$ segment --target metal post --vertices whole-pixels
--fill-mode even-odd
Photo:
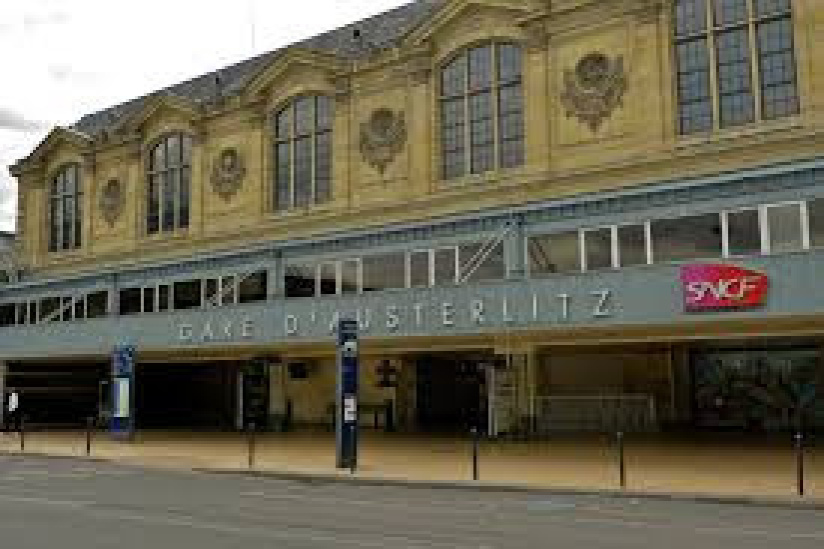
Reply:
[[[626,488],[626,475],[625,454],[624,433],[619,430],[616,434],[619,475],[619,483],[622,490]]]
[[[20,452],[23,453],[25,452],[25,417],[22,415],[20,415],[18,428],[19,430],[20,448]]]
[[[472,475],[473,481],[479,481],[479,446],[480,442],[479,431],[477,427],[471,427],[472,440],[473,438],[472,444],[473,448],[472,453]]]
[[[92,416],[88,416],[86,424],[86,455],[87,457],[91,456],[92,432],[93,431],[94,417]]]
[[[803,434],[799,431],[795,435],[796,462],[797,466],[797,492],[799,497],[804,497],[805,493],[805,473],[804,469],[805,465],[804,446]]]
[[[254,461],[255,455],[255,433],[256,427],[254,422],[249,423],[247,430],[248,451],[247,455],[248,459],[248,469],[253,470],[255,465]]]

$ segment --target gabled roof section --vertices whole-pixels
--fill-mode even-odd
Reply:
[[[195,103],[208,103],[216,98],[240,94],[252,80],[257,78],[280,57],[292,49],[313,50],[345,60],[355,60],[367,57],[379,51],[394,47],[411,31],[426,21],[428,17],[449,0],[416,0],[397,8],[375,16],[322,34],[283,48],[262,54],[244,61],[163,89],[159,92],[186,99]],[[142,109],[144,104],[156,94],[150,94],[83,117],[72,127],[91,136],[95,136],[104,130],[109,130]]]
[[[440,8],[434,11],[427,21],[416,28],[406,38],[407,43],[414,46],[420,45],[428,40],[442,28],[459,17],[469,8],[480,6],[509,10],[520,14],[524,17],[545,11],[549,5],[549,0],[447,0],[441,4]]]
[[[306,66],[330,76],[345,72],[348,64],[344,58],[318,50],[311,50],[300,47],[293,47],[275,59],[274,62],[250,80],[244,91],[247,96],[255,97],[262,93],[273,85],[277,80],[291,69],[300,66]]]
[[[145,121],[155,114],[164,110],[179,113],[188,120],[195,120],[200,114],[199,104],[183,97],[173,95],[166,93],[159,93],[148,98],[141,106],[141,108],[122,118],[112,129],[115,131],[127,133],[137,130]]]
[[[10,172],[16,176],[24,169],[26,165],[35,163],[43,159],[49,152],[62,145],[68,145],[82,151],[86,151],[92,142],[91,137],[73,128],[63,127],[58,126],[51,130],[47,135],[35,148],[27,157],[20,160],[10,167]]]

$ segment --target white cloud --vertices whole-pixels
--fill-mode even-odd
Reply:
[[[48,126],[71,124],[85,114],[111,106],[269,50],[275,49],[404,4],[409,0],[301,0],[297,2],[261,0],[240,0],[231,3],[197,0],[143,0],[139,2],[116,2],[109,0],[0,0],[0,52],[12,52],[3,56],[3,74],[9,77],[0,88],[0,113],[13,113],[24,121],[44,121]],[[45,129],[24,125],[15,132],[0,132],[0,229],[12,229],[14,200],[8,198],[14,187],[4,167],[26,154],[45,136]]]

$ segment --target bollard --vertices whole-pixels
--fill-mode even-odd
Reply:
[[[248,453],[247,451],[248,463],[248,469],[253,470],[255,465],[254,461],[255,455],[255,423],[253,422],[248,424],[247,431]]]
[[[472,477],[473,481],[479,481],[479,448],[480,440],[479,431],[477,427],[471,427],[472,440]]]
[[[93,416],[88,416],[86,424],[86,456],[89,457],[91,456],[92,432],[93,432],[94,418]]]
[[[21,415],[19,419],[18,429],[19,431],[20,449],[20,453],[25,453],[25,417]]]
[[[803,435],[800,431],[795,434],[796,463],[797,467],[797,492],[799,497],[804,497],[805,493],[805,481],[804,444]]]
[[[621,430],[616,433],[617,450],[618,458],[619,480],[620,487],[622,490],[626,488],[626,476],[625,453],[624,434]]]

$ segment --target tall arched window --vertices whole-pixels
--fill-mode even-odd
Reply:
[[[272,123],[275,141],[273,154],[274,162],[274,210],[280,211],[327,202],[331,197],[332,137],[332,102],[330,98],[320,95],[306,95],[295,98],[274,115]]]
[[[176,132],[165,137],[153,146],[150,152],[147,193],[147,233],[154,234],[164,231],[172,231],[189,226],[190,204],[191,156],[192,141],[189,136]]]
[[[58,251],[75,249],[81,246],[82,187],[79,164],[68,164],[60,169],[53,177],[50,183],[49,216],[49,251]]]
[[[470,173],[475,174],[500,168],[508,168],[520,165],[524,162],[524,126],[522,80],[522,54],[519,45],[507,43],[490,43],[465,50],[441,70],[441,149],[442,175],[444,179],[459,177]]]

